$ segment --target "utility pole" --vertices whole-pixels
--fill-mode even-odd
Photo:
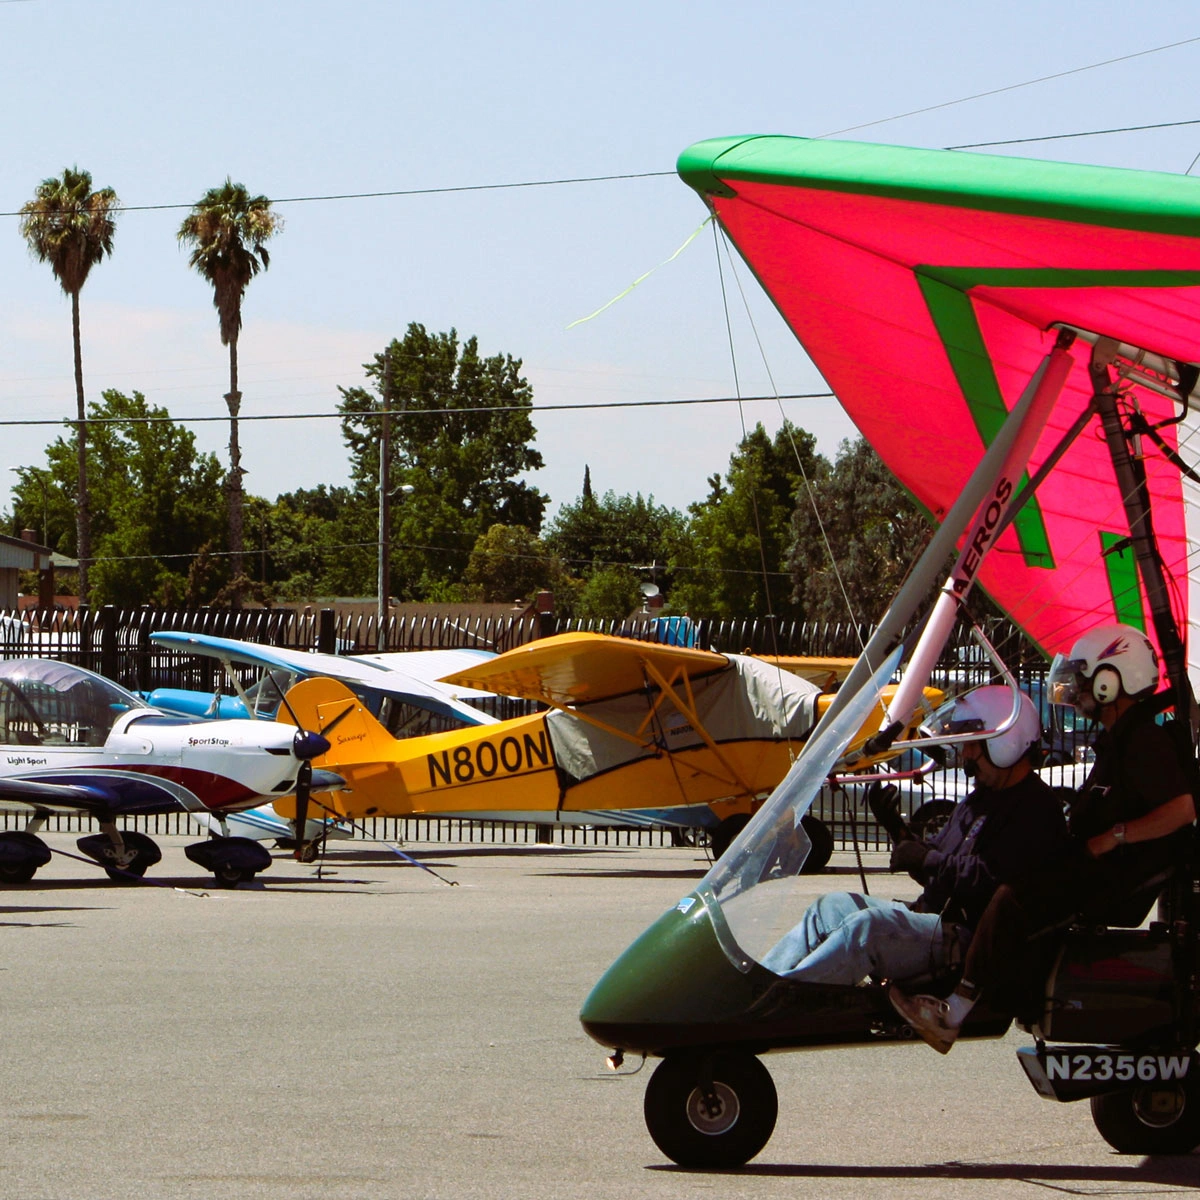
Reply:
[[[388,634],[390,577],[390,345],[384,354],[382,396],[383,411],[380,443],[379,476],[378,606],[377,652],[387,651]]]

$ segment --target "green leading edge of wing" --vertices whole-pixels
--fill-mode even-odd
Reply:
[[[1192,237],[1200,236],[1200,180],[1178,175],[937,150],[771,136],[718,138],[694,144],[680,155],[676,167],[683,180],[703,195],[732,196],[738,181],[837,191]]]

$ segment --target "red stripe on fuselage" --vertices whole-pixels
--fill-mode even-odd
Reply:
[[[135,774],[162,778],[186,788],[196,796],[209,811],[234,811],[254,807],[263,802],[263,793],[255,792],[237,781],[215,773],[178,766],[161,764],[110,764],[103,769],[126,771]]]

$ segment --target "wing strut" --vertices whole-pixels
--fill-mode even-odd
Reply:
[[[1094,347],[1089,369],[1094,390],[1093,404],[1098,413],[1121,494],[1130,531],[1134,553],[1144,585],[1153,623],[1172,689],[1177,720],[1171,723],[1189,732],[1188,752],[1194,752],[1197,729],[1197,706],[1187,673],[1186,650],[1171,604],[1164,571],[1154,532],[1149,493],[1144,463],[1130,453],[1128,438],[1117,403],[1119,382],[1111,380],[1109,368],[1113,361],[1114,345],[1101,338]]]
[[[1072,330],[1060,330],[1055,345],[1039,367],[939,531],[958,526],[951,518],[982,474],[988,484],[978,504],[961,551],[925,625],[884,720],[883,727],[903,728],[915,713],[925,687],[948,638],[960,608],[973,585],[981,561],[995,541],[1007,510],[1013,507],[1020,478],[1074,362],[1069,350],[1076,336]],[[985,472],[995,451],[997,462]],[[917,569],[930,557],[928,549]]]

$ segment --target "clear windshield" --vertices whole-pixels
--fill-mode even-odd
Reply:
[[[145,703],[109,680],[84,669],[65,663],[43,659],[0,661],[0,745],[75,745],[102,746],[118,716],[133,708],[146,709]]]
[[[702,881],[698,890],[720,914],[718,933],[727,952],[736,963],[746,956],[758,960],[791,928],[806,907],[801,897],[804,886],[798,876],[811,845],[800,824],[830,772],[877,703],[902,654],[898,649],[825,729],[807,743],[791,769],[753,819]]]

